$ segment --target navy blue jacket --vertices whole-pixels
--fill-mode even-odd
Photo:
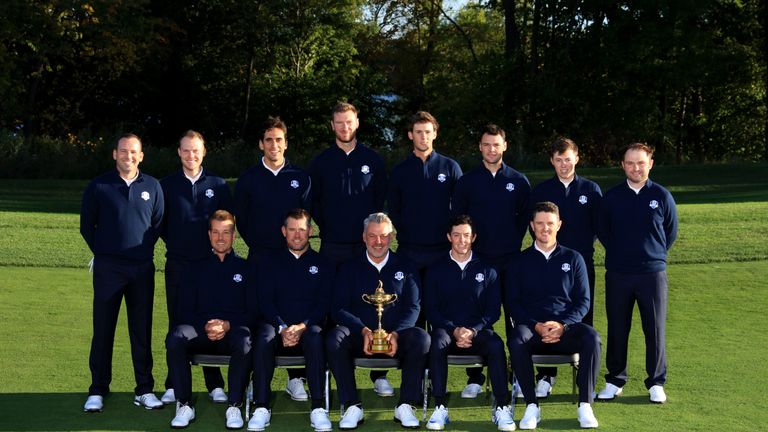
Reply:
[[[467,214],[472,218],[478,238],[473,246],[474,251],[489,259],[519,253],[528,224],[527,204],[531,189],[527,177],[504,163],[494,176],[483,164],[461,177],[456,186],[452,201],[452,210],[454,215]]]
[[[678,222],[675,202],[669,191],[649,179],[638,195],[630,188],[626,181],[608,190],[603,199],[600,207],[598,237],[606,250],[605,266],[606,270],[621,273],[653,273],[665,270],[667,253],[676,239],[678,228]]]
[[[505,310],[516,323],[528,325],[532,327],[538,322],[555,321],[565,324],[572,324],[580,322],[589,309],[590,303],[589,285],[586,267],[582,256],[574,250],[558,244],[548,260],[533,246],[526,249],[512,260],[505,275]]]
[[[259,263],[258,290],[259,306],[265,322],[277,327],[303,323],[308,326],[317,325],[323,326],[329,312],[335,274],[335,266],[331,265],[326,258],[309,248],[297,259],[286,247],[284,250],[265,256]]]
[[[97,177],[89,183],[83,195],[80,218],[80,233],[95,256],[108,256],[136,261],[147,261],[153,259],[154,247],[159,236],[164,212],[164,203],[163,192],[159,183],[155,178],[139,172],[137,179],[128,187],[116,169]]]
[[[434,151],[433,150],[425,162],[412,153],[406,160],[395,166],[390,177],[387,203],[389,214],[397,230],[398,244],[408,246],[447,246],[446,234],[450,220],[450,201],[456,183],[463,173],[457,162]]]
[[[597,233],[599,205],[602,195],[600,187],[594,182],[585,178],[576,175],[567,188],[563,184],[556,176],[537,185],[531,193],[529,211],[529,217],[534,205],[539,202],[550,201],[556,204],[559,208],[562,225],[557,235],[558,244],[574,249],[580,253],[586,261],[591,262],[594,251],[594,243]]]
[[[161,236],[166,243],[167,257],[188,260],[197,260],[205,257],[211,252],[211,246],[208,234],[208,220],[215,211],[222,209],[232,212],[232,198],[230,190],[224,179],[213,174],[203,170],[199,179],[193,184],[186,178],[183,169],[162,179],[160,182],[164,193],[165,211],[164,221]]]
[[[222,262],[212,250],[205,258],[190,263],[182,277],[180,292],[185,293],[179,297],[178,310],[179,322],[201,328],[211,319],[229,320],[231,328],[254,325],[258,316],[256,284],[256,275],[252,265],[231,251]]]
[[[433,327],[445,329],[450,335],[458,327],[471,328],[478,332],[484,329],[491,329],[500,316],[501,300],[501,285],[495,270],[474,255],[463,271],[447,252],[446,256],[428,268],[425,279],[424,296],[426,317]]]
[[[386,195],[386,169],[382,158],[374,151],[357,141],[355,149],[348,155],[334,144],[315,157],[311,163],[309,169],[313,184],[312,200],[313,206],[313,216],[320,229],[320,238],[325,241],[350,244],[360,243],[364,219],[372,213],[382,211]]]
[[[311,212],[311,182],[307,172],[291,164],[286,160],[285,165],[276,176],[260,161],[242,174],[236,183],[234,195],[236,220],[238,231],[249,248],[257,250],[280,250],[285,248],[285,240],[281,231],[287,213],[296,208],[302,208]]]
[[[395,302],[384,307],[382,322],[383,329],[389,332],[401,330],[415,326],[420,310],[420,299],[418,282],[410,265],[390,250],[388,261],[380,273],[368,260],[366,251],[342,265],[335,284],[332,308],[332,318],[339,325],[345,326],[354,332],[360,333],[365,326],[374,331],[378,326],[376,308],[362,300],[362,294],[373,294],[378,285],[378,281],[382,281],[385,294],[397,294],[398,298]]]

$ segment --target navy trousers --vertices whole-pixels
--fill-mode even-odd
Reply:
[[[152,261],[144,261],[138,262],[101,256],[97,256],[94,261],[93,274],[93,334],[90,351],[89,362],[92,379],[88,395],[108,395],[112,376],[112,361],[115,330],[122,301],[125,297],[132,360],[136,385],[134,391],[137,396],[151,392],[154,386],[152,371],[153,364],[151,346],[151,335],[154,289],[154,265]]]
[[[351,332],[346,326],[338,326],[330,331],[326,339],[326,347],[329,365],[336,380],[340,402],[347,406],[361,403],[357,391],[353,358],[358,357],[366,357],[362,350],[363,346],[363,336],[358,332]],[[428,353],[430,348],[430,338],[426,331],[417,327],[411,327],[398,332],[398,349],[395,356],[400,362],[402,373],[402,382],[399,405],[403,403],[418,405],[422,398],[423,373],[426,366]]]
[[[251,332],[246,326],[231,328],[222,340],[214,341],[209,340],[204,328],[199,328],[189,325],[183,324],[175,327],[167,336],[166,343],[171,378],[174,384],[174,388],[177,401],[187,404],[191,398],[192,385],[190,359],[192,354],[202,353],[207,354],[230,355],[230,360],[228,374],[229,404],[234,405],[242,404],[251,361]]]
[[[303,355],[306,363],[307,380],[313,403],[313,409],[324,406],[325,360],[324,337],[322,328],[317,325],[310,326],[303,332],[299,345],[292,347],[283,347],[280,335],[276,334],[274,326],[267,324],[260,324],[255,331],[253,342],[254,349],[253,362],[253,377],[254,401],[257,407],[268,407],[271,399],[271,384],[274,374],[276,355]]]
[[[186,268],[190,263],[186,260],[168,257],[166,261],[164,276],[165,274],[166,299],[168,318],[168,332],[170,333],[177,325],[181,324],[177,317],[177,307],[180,295],[182,295],[180,288],[180,282]],[[203,367],[203,374],[206,387],[209,392],[216,388],[224,388],[224,381],[220,369],[216,367]],[[166,350],[166,362],[168,366],[168,372],[165,382],[165,388],[168,389],[174,388],[171,378],[170,369],[170,363]]]
[[[500,337],[490,329],[481,330],[474,339],[471,348],[460,348],[456,346],[455,339],[445,329],[437,328],[432,331],[429,358],[430,375],[432,384],[432,390],[435,400],[435,405],[444,405],[447,393],[448,370],[447,359],[448,354],[471,355],[482,355],[487,363],[494,397],[498,406],[505,406],[509,404],[510,398],[507,379],[506,356],[503,343]]]
[[[569,354],[578,352],[580,357],[579,368],[577,374],[577,383],[579,390],[579,402],[592,403],[594,389],[600,369],[601,340],[599,336],[592,326],[581,323],[571,325],[557,343],[544,343],[536,331],[525,324],[519,324],[515,326],[512,334],[508,339],[508,345],[513,369],[524,396],[526,405],[532,403],[538,403],[535,392],[534,368],[531,356],[535,354]]]
[[[607,342],[606,364],[608,371],[605,377],[606,381],[622,388],[628,380],[627,365],[628,339],[631,328],[633,309],[636,301],[639,309],[646,346],[646,374],[645,384],[648,389],[655,385],[663,385],[666,381],[667,367],[665,345],[665,330],[667,306],[667,271],[643,274],[625,274],[608,271],[606,275],[606,307],[608,335]]]

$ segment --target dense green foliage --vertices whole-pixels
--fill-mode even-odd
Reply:
[[[303,164],[329,140],[329,111],[336,100],[348,100],[361,108],[361,138],[395,161],[404,150],[403,120],[418,108],[432,111],[442,123],[440,143],[447,153],[464,162],[473,155],[476,130],[487,121],[497,122],[508,130],[510,161],[532,167],[541,159],[541,148],[557,133],[571,136],[582,145],[587,161],[600,165],[615,158],[616,149],[631,140],[648,141],[659,149],[658,159],[678,162],[760,159],[768,156],[766,141],[766,5],[758,0],[668,0],[651,2],[491,0],[449,2],[401,0],[334,1],[128,0],[8,0],[0,3],[0,177],[86,178],[109,166],[108,152],[115,135],[128,130],[138,133],[151,148],[168,149],[185,130],[194,128],[206,135],[224,175],[235,176],[251,162],[260,122],[268,115],[281,115],[290,126],[291,158]]]

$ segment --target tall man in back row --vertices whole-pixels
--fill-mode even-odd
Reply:
[[[653,149],[644,143],[633,143],[627,147],[621,164],[627,180],[609,190],[603,199],[600,209],[598,236],[606,251],[606,308],[608,335],[606,359],[606,386],[598,395],[598,400],[610,400],[621,394],[628,377],[627,370],[628,341],[634,305],[637,301],[641,318],[646,347],[646,383],[652,403],[665,403],[667,398],[663,387],[666,381],[667,367],[665,345],[665,335],[668,289],[666,267],[667,255],[677,236],[678,222],[675,203],[669,191],[648,178],[653,165]]]
[[[180,139],[177,151],[183,168],[161,180],[165,202],[165,216],[161,235],[166,245],[165,281],[169,331],[180,324],[177,314],[179,298],[185,295],[180,288],[181,279],[191,262],[207,257],[210,253],[211,246],[208,234],[208,219],[217,210],[231,210],[232,206],[231,192],[225,180],[203,168],[202,163],[206,153],[204,139],[200,133],[190,130]],[[212,400],[218,403],[225,403],[228,399],[223,389],[224,383],[219,367],[204,367],[203,371],[206,387]],[[171,404],[176,402],[174,387],[169,373],[165,381],[166,391],[160,399],[165,404]]]
[[[143,159],[142,143],[137,135],[125,134],[118,139],[112,155],[117,168],[95,178],[87,187],[83,195],[80,218],[80,232],[93,254],[93,335],[90,352],[91,383],[84,411],[97,412],[103,410],[103,397],[107,395],[112,377],[112,359],[115,331],[121,303],[125,297],[134,373],[136,383],[134,404],[150,409],[162,408],[163,404],[153,393],[151,334],[154,291],[154,271],[153,256],[155,244],[159,236],[164,210],[163,193],[159,182],[154,178],[140,172],[138,168]]]

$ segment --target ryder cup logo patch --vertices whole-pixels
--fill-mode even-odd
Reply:
[[[364,174],[368,174],[370,173],[370,169],[368,165],[363,165],[361,168],[361,172]]]
[[[580,195],[582,196],[579,196],[578,202],[583,205],[584,203],[585,205],[588,201],[587,197],[584,195]]]
[[[310,266],[309,269],[309,273],[314,275],[315,274],[319,273],[317,272],[319,271],[317,266]]]
[[[651,200],[649,204],[649,207],[652,209],[656,209],[660,206],[659,205],[658,201],[654,200]]]
[[[215,197],[214,196],[214,191],[210,188],[205,191],[205,196],[209,198]]]
[[[143,191],[140,196],[143,200],[148,201],[150,199],[150,195],[149,192],[145,191]]]
[[[404,273],[400,271],[399,271],[395,273],[394,278],[399,281],[401,281],[404,277]]]
[[[566,263],[565,263],[563,264],[562,264],[561,268],[563,272],[567,272],[570,271],[571,267],[570,264]]]
[[[477,275],[476,273],[475,280],[478,282],[483,282],[484,280],[485,279],[483,274],[482,273],[478,273]]]
[[[238,283],[242,281],[242,279],[243,279],[241,274],[236,274],[233,276],[233,280]]]
[[[295,189],[299,188],[299,182],[296,180],[291,180],[290,185],[291,187]]]
[[[447,177],[446,176],[445,174],[440,173],[437,178],[438,181],[442,183],[443,182],[445,182]]]
[[[515,187],[513,183],[507,183],[506,186],[506,190],[511,192],[515,190]]]

